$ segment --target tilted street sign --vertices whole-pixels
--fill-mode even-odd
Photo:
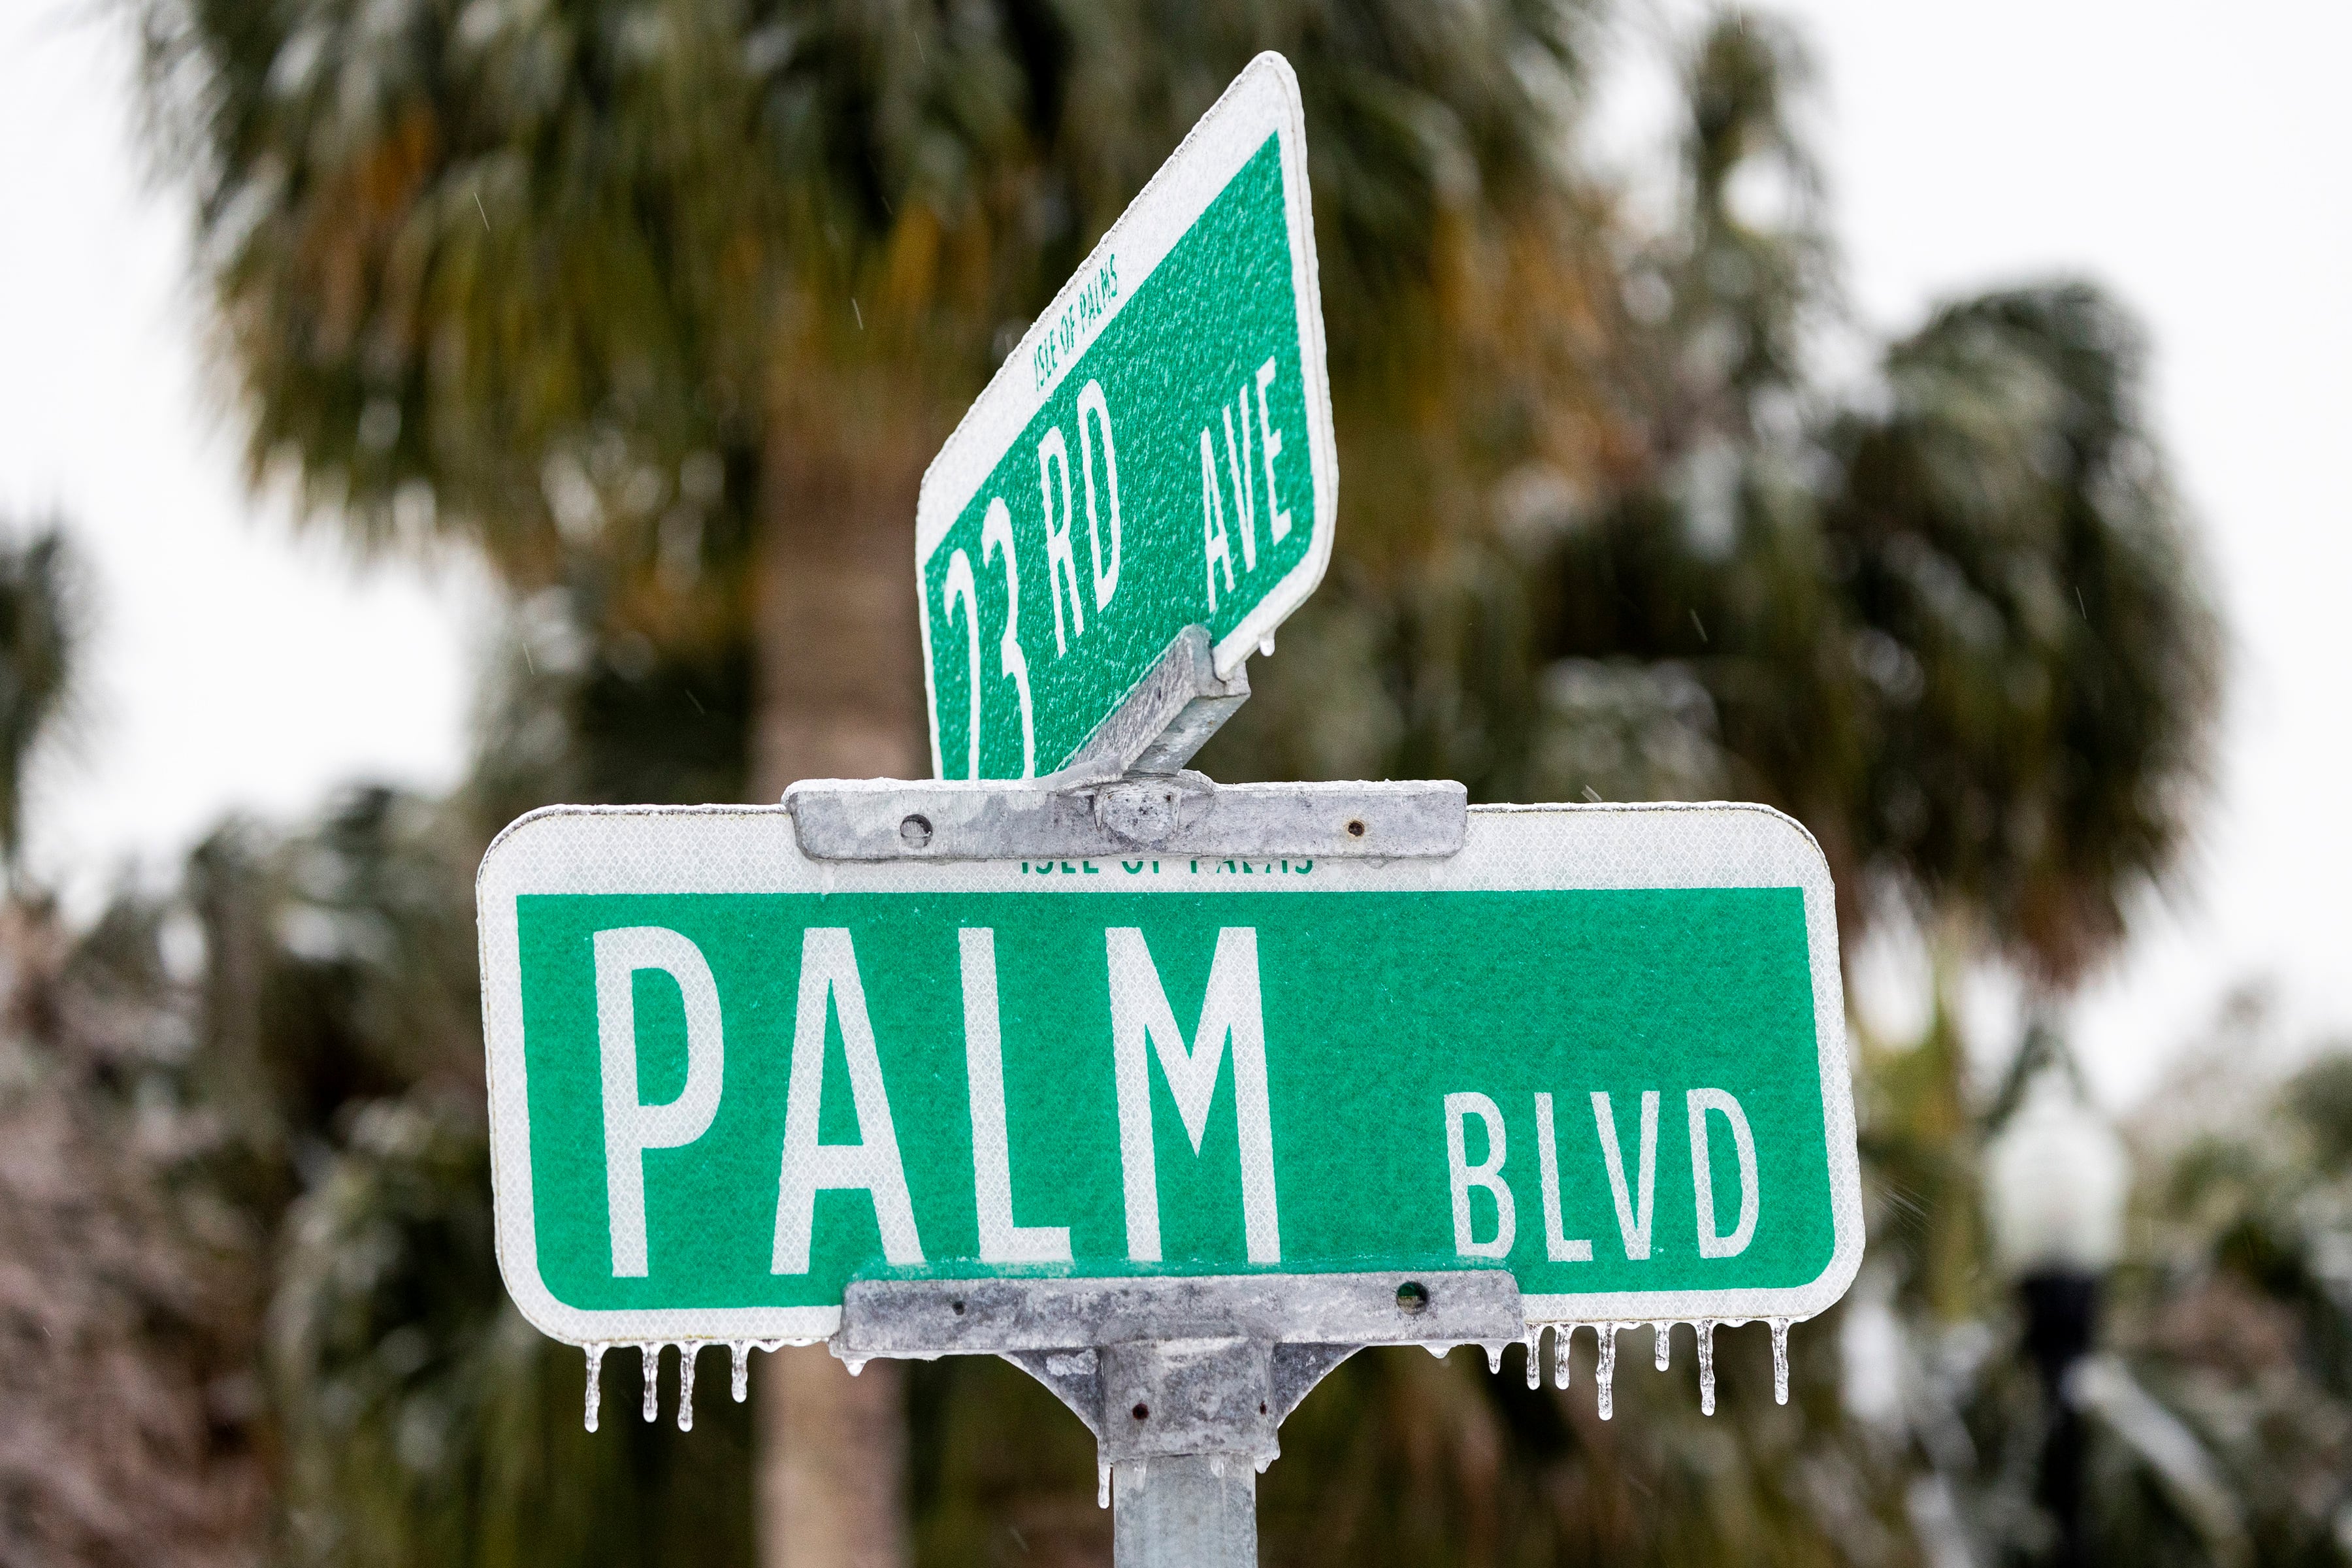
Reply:
[[[1239,680],[1242,663],[1319,582],[1331,548],[1337,476],[1298,90],[1286,62],[1261,55],[1202,118],[1008,357],[925,475],[918,510],[918,578],[935,773],[952,780],[1047,776],[1086,760],[1087,743],[1194,625],[1207,628],[1215,680]],[[1101,772],[1119,773],[1132,753],[1109,757]]]
[[[508,828],[482,865],[479,905],[500,1268],[527,1318],[574,1344],[748,1344],[840,1335],[844,1354],[1050,1351],[1097,1343],[1035,1318],[1046,1295],[1080,1319],[1139,1284],[1200,1283],[1227,1317],[1311,1297],[1316,1323],[1267,1332],[1318,1342],[1447,1338],[1495,1344],[1553,1325],[1595,1325],[1611,1360],[1617,1326],[1696,1322],[1705,1370],[1716,1322],[1801,1319],[1841,1295],[1864,1244],[1831,882],[1803,829],[1760,806],[1475,807],[1458,853],[1413,858],[1250,858],[1139,850],[1098,858],[813,860],[788,808],[550,808]],[[1412,1327],[1419,1280],[1490,1279],[1486,1308]],[[881,1292],[861,1322],[856,1292]]]

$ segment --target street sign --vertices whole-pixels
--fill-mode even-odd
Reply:
[[[478,883],[499,1265],[524,1315],[572,1343],[806,1340],[834,1334],[853,1281],[1334,1276],[1467,1269],[1507,1272],[1529,1325],[1803,1319],[1832,1303],[1853,1275],[1864,1245],[1832,887],[1820,850],[1795,822],[1759,806],[1475,807],[1458,854],[1414,859],[1153,858],[863,862],[808,858],[787,808],[551,808],[520,819],[489,850]]]
[[[1331,549],[1337,474],[1298,89],[1287,63],[1271,53],[1255,59],[1198,123],[1007,358],[925,475],[918,511],[918,574],[934,772],[941,779],[1017,779],[1048,775],[1068,764],[1192,625],[1208,628],[1216,676],[1230,679],[1319,582]]]

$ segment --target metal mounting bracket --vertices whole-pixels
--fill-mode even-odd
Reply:
[[[849,1283],[833,1352],[853,1366],[873,1357],[994,1352],[1024,1368],[1055,1393],[1095,1434],[1105,1467],[1182,1456],[1226,1457],[1261,1468],[1279,1453],[1276,1429],[1325,1374],[1366,1344],[1515,1343],[1526,1333],[1519,1290],[1508,1271],[1496,1270],[1097,1279],[1029,1279],[864,1280]]]
[[[1125,775],[1173,773],[1190,760],[1251,694],[1244,661],[1226,679],[1215,672],[1210,632],[1204,626],[1185,626],[1121,705],[1061,770],[1028,783],[1029,787],[1055,790],[1118,779]]]
[[[813,858],[846,861],[1038,859],[1156,855],[1208,858],[1444,858],[1459,851],[1466,831],[1467,791],[1452,781],[1221,784],[1181,766],[1249,695],[1245,667],[1218,678],[1206,627],[1186,626],[1124,703],[1068,765],[1043,778],[981,781],[803,780],[784,795],[803,852]]]
[[[1048,792],[1031,783],[982,781],[809,780],[792,785],[783,800],[793,818],[802,851],[813,858],[856,861],[1037,859],[1153,855],[1227,858],[1431,858],[1458,853],[1466,832],[1466,790],[1452,781],[1221,784],[1190,770]]]

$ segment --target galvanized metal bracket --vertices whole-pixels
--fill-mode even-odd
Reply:
[[[1068,765],[1042,778],[996,781],[803,780],[784,795],[803,852],[813,858],[847,861],[1043,859],[1149,855],[1228,858],[1443,858],[1459,852],[1466,831],[1467,791],[1454,781],[1223,784],[1181,766],[1250,694],[1244,666],[1220,679],[1205,626],[1186,626],[1123,704]]]
[[[1172,1456],[1228,1456],[1261,1468],[1278,1454],[1277,1426],[1325,1374],[1366,1344],[1482,1345],[1499,1348],[1526,1333],[1519,1291],[1509,1272],[1498,1270],[1100,1279],[1032,1279],[861,1280],[849,1283],[833,1352],[853,1366],[873,1357],[994,1352],[1024,1368],[1055,1394],[1097,1436],[1100,1462],[1113,1466]]]
[[[1121,705],[1062,769],[1032,782],[1030,787],[1055,790],[1117,779],[1128,774],[1173,773],[1190,760],[1251,694],[1244,661],[1227,679],[1215,672],[1210,632],[1196,624],[1183,629]]]
[[[1454,781],[1219,784],[1190,770],[1168,775],[1132,777],[1053,792],[1018,782],[811,780],[793,784],[785,795],[803,852],[813,858],[857,861],[1045,859],[1148,855],[1228,858],[1422,858],[1452,856],[1461,848],[1466,829],[1466,790]]]

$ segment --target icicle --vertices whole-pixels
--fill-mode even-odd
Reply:
[[[1670,1367],[1672,1322],[1660,1321],[1653,1323],[1655,1370],[1665,1373]]]
[[[1702,1415],[1712,1416],[1715,1409],[1714,1336],[1716,1322],[1712,1319],[1702,1319],[1693,1322],[1697,1342]]]
[[[1112,1467],[1109,1462],[1098,1458],[1097,1464],[1098,1479],[1097,1491],[1097,1509],[1108,1510],[1111,1502]]]
[[[1555,1388],[1563,1390],[1570,1386],[1570,1352],[1574,1324],[1562,1324],[1555,1327],[1553,1336],[1553,1373]]]
[[[1616,1355],[1616,1336],[1621,1325],[1611,1322],[1594,1325],[1599,1349],[1597,1371],[1598,1393],[1598,1415],[1604,1422],[1612,1416],[1612,1384]]]
[[[587,1432],[595,1433],[599,1428],[601,1394],[601,1363],[610,1345],[601,1342],[593,1342],[584,1347],[586,1368],[584,1424]]]
[[[1262,1475],[1267,1471],[1271,1462],[1271,1457],[1260,1457],[1255,1463],[1255,1469],[1257,1474]]]
[[[693,1397],[697,1358],[702,1346],[699,1342],[685,1342],[679,1343],[679,1402],[677,1428],[682,1432],[691,1431],[693,1424]]]
[[[1528,1331],[1525,1339],[1527,1386],[1532,1391],[1541,1387],[1540,1349],[1543,1326],[1538,1325]]]
[[[1787,1405],[1789,1396],[1789,1367],[1788,1348],[1790,1320],[1783,1318],[1770,1319],[1776,1404]]]
[[[643,1389],[642,1414],[645,1422],[651,1423],[657,1419],[658,1408],[657,1384],[660,1354],[662,1347],[658,1342],[639,1344]]]
[[[1454,1346],[1442,1343],[1431,1343],[1425,1347],[1433,1357],[1442,1360],[1445,1359]]]
[[[1489,1363],[1490,1374],[1500,1374],[1504,1346],[1501,1342],[1482,1345]]]
[[[751,1347],[750,1341],[729,1342],[732,1360],[731,1379],[731,1393],[733,1400],[740,1404],[746,1400],[748,1393],[749,1357]]]
[[[844,1358],[844,1364],[849,1375],[856,1377],[861,1375],[866,1364],[866,1358]]]

